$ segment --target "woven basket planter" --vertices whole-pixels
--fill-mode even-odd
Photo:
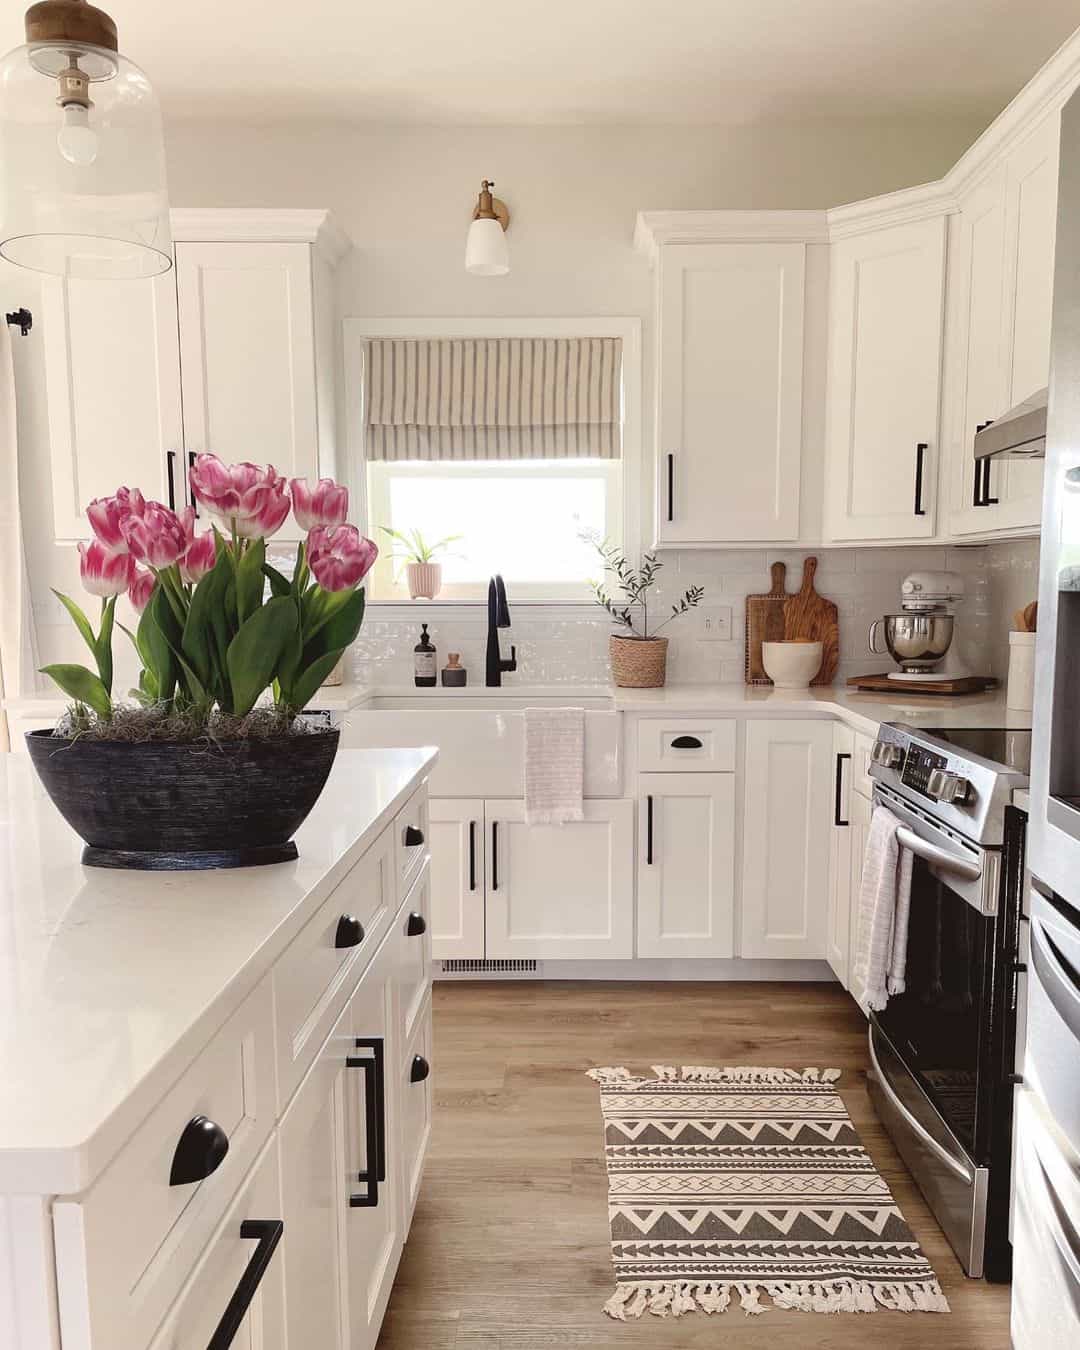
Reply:
[[[438,563],[408,563],[405,569],[408,589],[412,599],[423,598],[433,600],[440,594],[442,578],[442,565]]]
[[[609,639],[609,649],[613,682],[616,686],[630,688],[657,688],[665,685],[668,638],[633,638],[611,635]]]

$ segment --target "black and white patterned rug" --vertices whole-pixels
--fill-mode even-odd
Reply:
[[[654,1078],[638,1078],[622,1067],[591,1069],[588,1075],[600,1083],[609,1189],[610,1232],[617,1287],[604,1309],[613,1318],[724,1311],[735,1297],[746,1314],[764,1312],[763,1294],[777,1307],[818,1312],[873,1312],[879,1306],[905,1311],[948,1312],[949,1307],[934,1272],[858,1136],[834,1086],[839,1070],[653,1066]]]

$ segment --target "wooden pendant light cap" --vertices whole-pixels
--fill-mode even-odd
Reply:
[[[27,44],[49,43],[58,44],[65,41],[102,48],[114,52],[118,50],[117,26],[108,14],[83,0],[40,0],[26,11],[24,22]]]
[[[497,219],[505,232],[508,227],[510,220],[510,213],[504,202],[493,196],[490,190],[494,183],[483,179],[482,186],[477,205],[473,213],[473,219]]]

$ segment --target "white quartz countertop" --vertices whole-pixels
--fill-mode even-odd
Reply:
[[[20,754],[0,756],[0,1192],[73,1193],[88,1187],[151,1107],[270,968],[279,954],[430,771],[438,756],[433,748],[340,751],[322,796],[296,836],[299,859],[271,866],[190,873],[155,873],[88,868],[80,864],[81,843],[43,791],[30,762]]]

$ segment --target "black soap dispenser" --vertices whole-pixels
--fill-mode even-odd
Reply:
[[[428,635],[427,624],[423,622],[420,641],[414,649],[414,682],[417,687],[435,687],[437,683],[437,667],[436,648]]]

